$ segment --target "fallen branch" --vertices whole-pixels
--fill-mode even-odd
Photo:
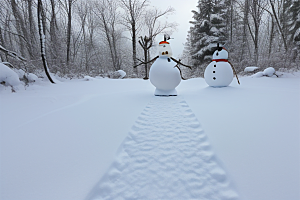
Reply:
[[[15,68],[11,63],[7,62],[3,62],[1,63],[11,68]]]
[[[10,56],[18,60],[25,62],[27,62],[27,60],[23,57],[19,55],[15,52],[5,49],[1,44],[0,46],[0,50],[2,51],[9,56]]]

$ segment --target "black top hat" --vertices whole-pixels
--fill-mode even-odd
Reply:
[[[222,47],[221,46],[220,48],[219,43],[217,43],[217,50],[220,51],[224,48]]]

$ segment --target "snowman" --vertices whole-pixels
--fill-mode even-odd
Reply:
[[[191,67],[183,64],[172,57],[172,50],[169,42],[167,42],[167,38],[165,35],[165,39],[159,43],[158,49],[159,51],[159,56],[157,56],[153,59],[148,62],[147,63],[149,63],[154,62],[151,67],[149,73],[150,82],[156,87],[156,89],[154,93],[155,96],[177,96],[177,92],[175,88],[178,86],[183,78],[182,75],[179,65],[182,65],[191,69]],[[136,67],[142,64],[147,64],[143,62],[138,65],[134,67]]]
[[[225,48],[219,47],[219,42],[217,45],[217,50],[214,52],[212,61],[207,67],[204,73],[204,77],[207,84],[212,87],[227,87],[232,81],[234,76],[233,73],[234,73],[236,77],[239,84],[240,84],[238,78],[234,69],[232,65],[228,60],[228,53]]]

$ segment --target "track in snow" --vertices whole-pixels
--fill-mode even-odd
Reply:
[[[238,195],[231,186],[225,171],[220,165],[211,148],[206,136],[203,131],[199,122],[182,97],[154,97],[152,101],[148,104],[135,123],[128,136],[120,147],[115,161],[106,174],[95,187],[88,197],[89,200],[104,199],[190,199],[225,200],[238,199]]]

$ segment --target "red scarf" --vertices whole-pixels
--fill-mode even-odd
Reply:
[[[211,61],[221,62],[219,61],[224,62],[228,62],[228,60],[226,59],[214,59]]]

